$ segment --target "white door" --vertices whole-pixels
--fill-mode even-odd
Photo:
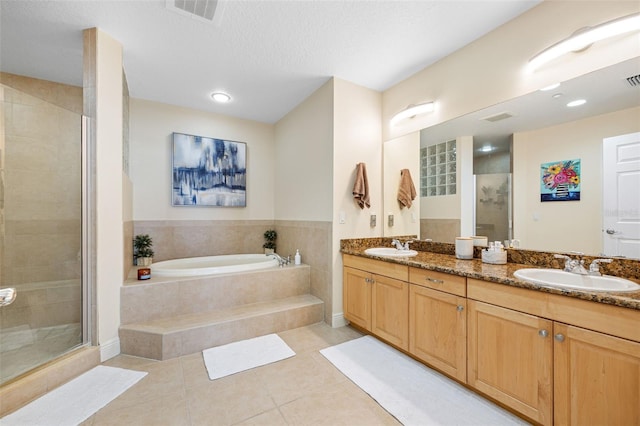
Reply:
[[[604,254],[611,256],[623,256],[633,258],[640,258],[640,132],[603,139],[603,246]]]

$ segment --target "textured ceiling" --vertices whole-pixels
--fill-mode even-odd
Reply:
[[[82,29],[97,27],[123,44],[124,65],[132,97],[199,109],[273,124],[333,76],[379,91],[388,88],[538,4],[540,0],[408,1],[389,0],[307,1],[227,1],[224,5],[224,13],[218,24],[206,23],[180,15],[167,9],[164,0],[124,1],[0,0],[0,71],[81,86],[82,82]],[[232,102],[224,105],[214,104],[208,96],[217,89],[232,95]]]

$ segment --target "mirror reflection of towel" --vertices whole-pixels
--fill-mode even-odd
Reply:
[[[401,177],[397,197],[397,199],[400,204],[400,208],[405,207],[410,208],[414,199],[415,199],[417,194],[411,177],[409,169],[402,169],[400,173],[401,173]]]
[[[358,163],[356,167],[356,176],[352,192],[355,200],[362,210],[366,206],[368,209],[370,206],[370,202],[368,182],[366,167],[365,163]]]

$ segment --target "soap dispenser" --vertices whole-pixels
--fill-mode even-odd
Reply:
[[[294,257],[294,264],[296,265],[300,265],[301,263],[301,257],[298,249],[296,249],[296,253]]]

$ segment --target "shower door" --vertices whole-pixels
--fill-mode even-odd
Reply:
[[[489,241],[497,241],[512,240],[512,207],[511,174],[507,173],[495,173],[493,174],[480,174],[474,175],[475,183],[475,233],[479,236],[487,236]]]
[[[82,229],[82,158],[81,115],[44,101],[4,85],[0,85],[0,262],[0,288],[16,288],[16,298],[13,303],[0,307],[0,385],[7,382],[70,351],[83,344]]]

